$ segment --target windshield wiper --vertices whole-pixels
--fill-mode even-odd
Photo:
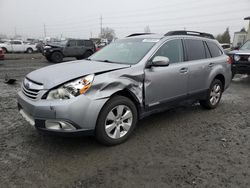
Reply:
[[[109,63],[116,63],[118,62],[109,61],[111,60],[94,60],[96,61]]]

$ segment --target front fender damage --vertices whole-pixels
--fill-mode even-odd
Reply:
[[[91,97],[96,100],[104,98],[108,98],[112,95],[120,91],[126,90],[130,92],[136,99],[141,105],[143,102],[143,84],[144,76],[143,74],[135,75],[121,74],[118,78],[106,76],[101,78],[97,78],[96,83],[92,86],[90,91],[88,92],[88,96]]]

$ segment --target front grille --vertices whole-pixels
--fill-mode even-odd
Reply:
[[[25,88],[24,84],[23,86],[22,84],[22,90],[23,94],[32,99],[36,99],[39,93],[39,90],[29,89]]]
[[[29,80],[30,79],[25,78],[24,80],[21,89],[22,87],[22,91],[24,95],[31,99],[37,99],[40,92],[43,88],[43,85],[39,83]]]
[[[249,62],[250,63],[248,60],[248,59],[250,56],[248,55],[240,55],[240,61],[243,62]]]

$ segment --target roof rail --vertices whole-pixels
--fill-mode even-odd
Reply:
[[[180,35],[186,35],[197,36],[213,39],[215,39],[213,35],[208,33],[199,32],[195,31],[190,31],[181,30],[177,31],[171,31],[165,34],[164,36]]]
[[[131,37],[136,36],[145,35],[154,34],[152,33],[134,33],[129,35],[126,37]]]

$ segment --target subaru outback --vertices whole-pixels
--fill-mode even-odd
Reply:
[[[28,74],[23,81],[22,88],[18,95],[18,108],[24,118],[39,131],[62,135],[75,135],[90,134],[95,135],[96,139],[105,145],[113,145],[122,143],[129,137],[137,124],[138,120],[153,113],[168,109],[180,104],[185,101],[199,101],[202,106],[208,109],[213,109],[218,106],[223,92],[228,88],[231,80],[231,60],[224,53],[218,42],[209,34],[196,32],[176,31],[164,35],[148,34],[135,34],[114,42],[102,49],[85,60],[64,63],[50,66],[36,70]]]

